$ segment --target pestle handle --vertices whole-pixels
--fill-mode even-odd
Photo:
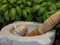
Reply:
[[[46,19],[42,25],[37,27],[31,32],[26,34],[25,36],[34,36],[43,34],[52,29],[60,20],[60,10],[58,11],[50,16],[50,17]]]

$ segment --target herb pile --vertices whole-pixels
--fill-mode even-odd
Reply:
[[[16,20],[14,21],[18,20],[31,21],[35,21],[42,22],[50,16],[52,15],[50,14],[52,14],[59,10],[60,8],[60,0],[0,0],[0,21],[1,23],[5,21],[11,21]],[[60,27],[60,25],[59,23],[57,27]]]

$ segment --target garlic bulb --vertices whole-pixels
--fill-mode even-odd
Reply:
[[[25,35],[28,31],[28,28],[26,26],[22,25],[18,26],[14,26],[15,29],[14,29],[13,33],[16,35],[20,35],[21,36]]]

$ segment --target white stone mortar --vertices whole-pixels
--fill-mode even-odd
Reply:
[[[13,25],[24,25],[28,27],[28,31],[30,32],[36,27],[40,25],[41,25],[41,23],[33,22],[26,22],[22,21],[19,21],[15,22],[6,26],[1,29],[0,36],[0,43],[5,43],[7,45],[52,45],[54,41],[55,37],[55,30],[48,31],[48,32],[42,35],[38,36],[28,37],[18,36],[11,33],[10,31]]]

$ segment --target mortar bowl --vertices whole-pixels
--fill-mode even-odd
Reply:
[[[1,31],[0,38],[1,36],[0,40],[1,38],[0,42],[6,43],[6,45],[52,45],[54,41],[55,37],[55,33],[56,31],[54,29],[50,31],[49,31],[42,35],[29,37],[19,36],[12,34],[11,31],[13,25],[24,25],[28,27],[28,32],[30,32],[36,27],[42,24],[43,23],[33,22],[26,22],[22,21],[19,21],[15,22],[6,26],[1,29]],[[3,40],[5,41],[2,41]]]

